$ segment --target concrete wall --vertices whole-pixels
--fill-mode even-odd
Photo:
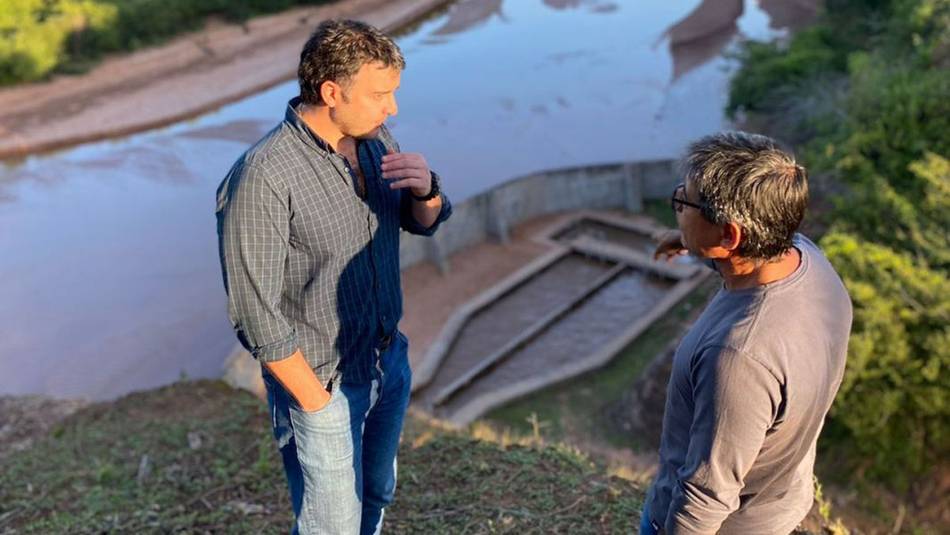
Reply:
[[[642,211],[644,199],[666,199],[679,180],[674,159],[577,167],[539,172],[513,179],[492,189],[454,205],[454,214],[432,239],[405,234],[402,238],[400,252],[402,269],[424,260],[434,261],[444,271],[450,269],[447,260],[448,255],[489,238],[505,242],[508,238],[508,229],[524,221],[540,216],[558,212],[585,209],[625,209],[634,213]]]

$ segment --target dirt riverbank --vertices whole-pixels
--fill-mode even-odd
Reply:
[[[86,74],[75,76],[57,76],[48,82],[26,84],[0,90],[0,159],[16,157],[164,126],[195,116],[258,92],[294,77],[301,47],[318,22],[330,18],[353,18],[364,21],[391,32],[446,4],[447,0],[340,0],[331,4],[290,10],[279,14],[251,19],[243,24],[208,23],[206,29],[181,36],[163,45],[109,58]]]

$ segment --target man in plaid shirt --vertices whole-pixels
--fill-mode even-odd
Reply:
[[[420,154],[402,153],[383,122],[397,111],[395,95],[405,61],[396,43],[373,27],[354,21],[327,21],[320,24],[303,49],[298,70],[300,96],[290,101],[283,121],[238,159],[217,191],[217,211],[220,255],[229,304],[229,315],[240,341],[262,364],[275,436],[284,461],[295,518],[294,533],[379,533],[385,507],[392,502],[396,482],[396,452],[411,385],[407,338],[396,329],[402,312],[399,264],[399,231],[430,236],[451,213],[451,204],[441,191],[439,179]]]

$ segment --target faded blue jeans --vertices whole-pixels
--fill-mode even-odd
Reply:
[[[648,506],[648,500],[644,505],[641,514],[641,521],[639,529],[639,535],[656,535],[659,533],[659,529],[650,517]]]
[[[330,402],[318,411],[305,412],[270,374],[264,374],[274,433],[282,456],[296,521],[292,534],[371,534],[380,532],[385,508],[393,501],[396,484],[396,459],[400,435],[410,394],[411,374],[408,359],[408,340],[398,330],[389,347],[384,352],[377,352],[377,363],[370,382],[362,383],[349,382],[345,376],[336,375],[330,383]]]

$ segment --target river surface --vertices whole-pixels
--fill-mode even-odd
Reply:
[[[236,341],[227,320],[217,252],[214,212],[214,190],[235,158],[283,117],[286,101],[296,94],[296,83],[288,82],[199,118],[154,131],[0,165],[0,394],[40,393],[60,397],[112,398],[130,391],[157,386],[184,377],[217,377]],[[721,54],[739,39],[781,36],[803,18],[782,2],[583,0],[472,0],[455,3],[449,10],[420,24],[398,39],[408,60],[398,97],[400,112],[390,123],[404,151],[422,152],[443,177],[445,190],[457,202],[512,178],[541,169],[679,155],[689,141],[728,126],[722,112],[734,63]]]

